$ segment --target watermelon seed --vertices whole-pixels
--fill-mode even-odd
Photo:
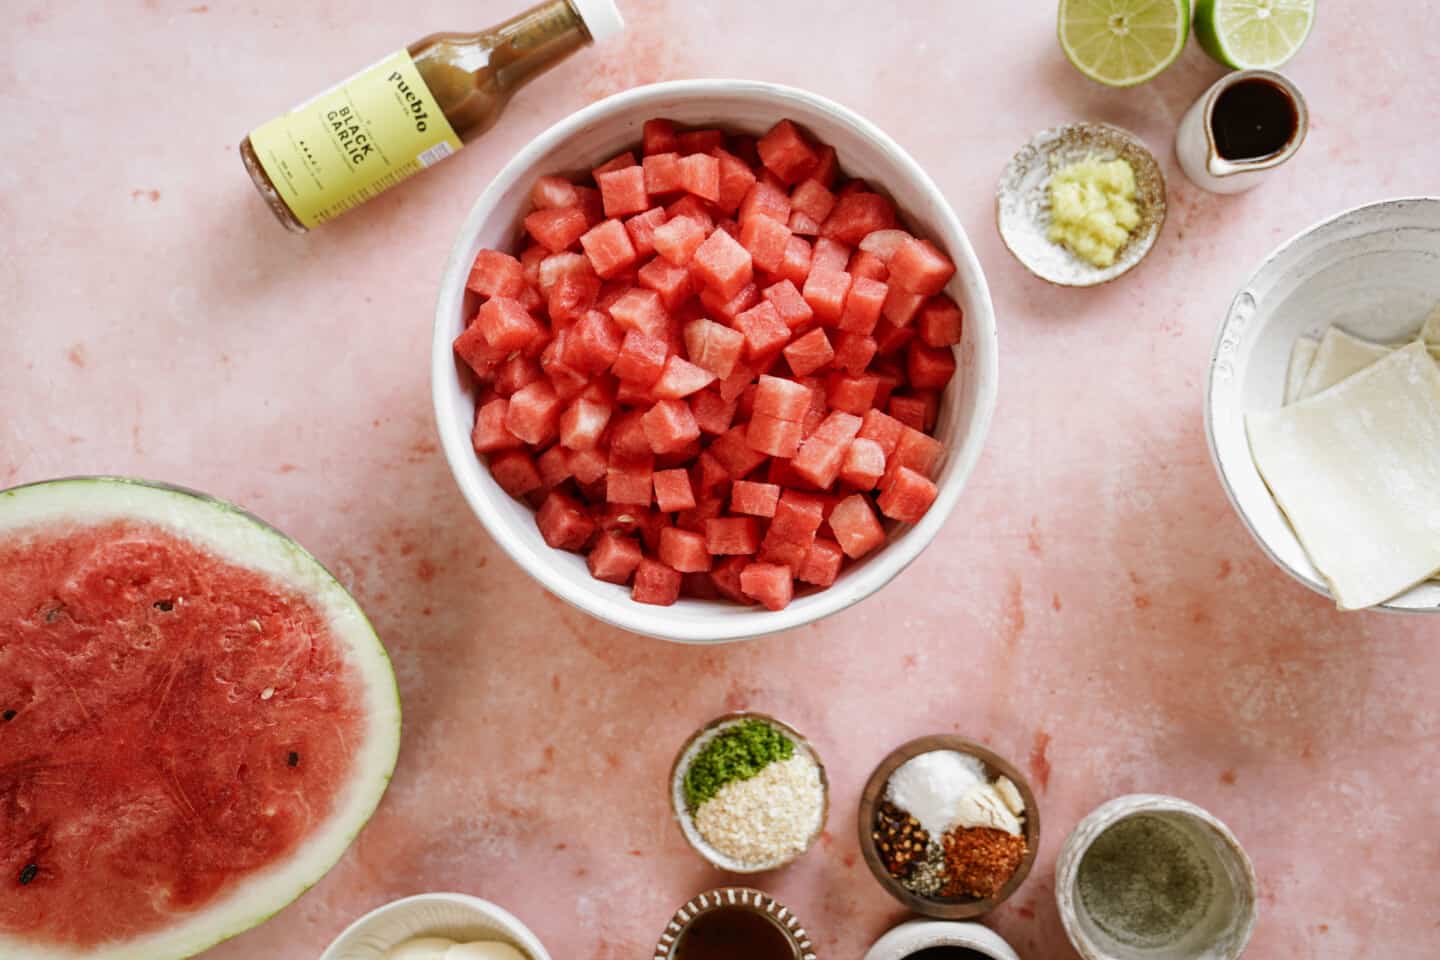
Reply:
[[[46,623],[53,623],[58,620],[64,609],[63,603],[48,610],[45,615],[45,619]]]
[[[32,863],[26,865],[19,874],[19,881],[20,885],[27,885],[35,879],[39,871],[38,865]]]
[[[17,714],[15,710],[11,709],[6,709],[0,716],[0,718],[7,722],[14,719]]]
[[[298,752],[290,751],[287,757],[287,764],[291,767],[297,767],[300,759]]]
[[[174,608],[174,601],[169,599],[163,599],[154,603],[153,606],[162,612],[171,612]]]

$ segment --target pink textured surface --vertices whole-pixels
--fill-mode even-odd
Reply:
[[[365,209],[304,239],[284,234],[253,194],[234,150],[245,130],[419,34],[498,21],[514,2],[256,4],[120,3],[100,13],[21,0],[6,15],[0,83],[7,104],[0,183],[0,486],[85,471],[137,474],[191,485],[240,502],[289,531],[331,566],[371,612],[395,659],[407,713],[401,765],[382,809],[335,872],[271,923],[207,954],[213,960],[310,958],[354,916],[393,897],[454,888],[497,900],[532,924],[556,958],[627,959],[645,954],[673,907],[721,878],[690,853],[669,819],[663,781],[677,744],[713,714],[746,705],[779,714],[806,732],[825,756],[835,788],[825,843],[785,874],[759,879],[813,929],[826,957],[853,958],[902,915],[858,861],[853,814],[864,776],[889,748],[919,733],[957,731],[986,742],[1031,770],[1044,812],[1042,856],[1029,882],[990,921],[1029,960],[1071,957],[1052,898],[1051,869],[1064,834],[1095,804],[1125,791],[1168,791],[1202,804],[1230,823],[1254,857],[1264,893],[1254,957],[1433,956],[1440,937],[1433,894],[1440,863],[1436,623],[1375,614],[1341,615],[1269,565],[1220,493],[1201,434],[1201,379],[1215,327],[1237,284],[1278,240],[1357,202],[1435,190],[1440,54],[1424,4],[1326,3],[1311,42],[1288,70],[1310,97],[1314,127],[1298,158],[1258,191],[1231,199],[1200,194],[1179,174],[1168,144],[1183,109],[1220,71],[1194,47],[1159,81],[1128,93],[1090,86],[1059,55],[1050,3],[907,3],[900,23],[888,4],[626,2],[629,32],[533,84],[489,138]],[[949,194],[989,274],[1001,330],[1001,402],[985,456],[940,539],[902,578],[870,600],[813,628],[729,649],[682,649],[601,627],[544,594],[490,542],[455,490],[432,435],[426,359],[436,278],[464,211],[511,152],[554,120],[608,93],[658,79],[724,74],[804,85],[869,115],[915,154]],[[1008,154],[1038,129],[1080,117],[1117,122],[1143,135],[1169,175],[1171,216],[1151,258],[1125,280],[1092,292],[1059,291],[1031,278],[1005,254],[992,226],[992,187]]]

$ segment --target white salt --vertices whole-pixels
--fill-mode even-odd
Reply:
[[[884,798],[897,807],[915,817],[931,838],[937,841],[955,821],[963,798],[971,789],[987,780],[984,764],[976,757],[956,751],[938,750],[916,755],[891,773]]]

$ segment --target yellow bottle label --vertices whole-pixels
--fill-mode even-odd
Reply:
[[[250,133],[250,141],[259,161],[291,211],[308,228],[330,220],[459,150],[463,145],[420,76],[409,53],[403,49]]]

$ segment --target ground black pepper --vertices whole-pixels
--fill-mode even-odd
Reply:
[[[1121,942],[1140,948],[1173,943],[1203,919],[1212,898],[1215,880],[1211,869],[1197,852],[1196,847],[1182,829],[1157,816],[1141,815],[1125,818],[1104,831],[1085,853],[1078,870],[1078,892],[1087,912],[1101,928]]]

